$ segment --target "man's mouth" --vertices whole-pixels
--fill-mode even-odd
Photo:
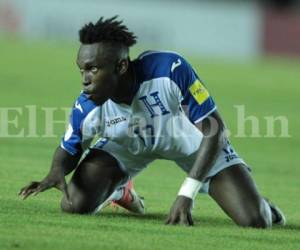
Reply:
[[[90,96],[95,95],[97,94],[92,90],[88,89],[86,89],[84,87],[83,92],[84,93]]]
[[[88,90],[83,89],[83,93],[84,93],[88,95],[93,95],[94,93]]]
[[[85,85],[83,85],[83,92],[87,94],[94,94],[95,88],[94,84],[92,82],[91,84]]]

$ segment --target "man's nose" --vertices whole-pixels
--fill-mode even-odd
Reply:
[[[88,72],[84,72],[83,75],[83,80],[82,78],[83,84],[84,86],[85,84],[85,86],[90,84],[91,83],[91,79],[92,79],[90,74]]]

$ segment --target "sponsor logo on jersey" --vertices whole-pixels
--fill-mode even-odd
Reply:
[[[82,113],[83,113],[83,110],[79,102],[77,101],[76,100],[75,107],[77,109]]]
[[[172,63],[171,68],[171,72],[173,72],[177,67],[181,65],[181,61],[179,57],[177,61]]]
[[[73,132],[73,128],[71,124],[70,125],[69,123],[68,128],[64,136],[64,141],[68,141],[72,136]]]
[[[106,126],[109,127],[113,125],[117,125],[115,124],[119,123],[123,121],[126,121],[126,117],[120,116],[122,117],[118,117],[111,120],[106,121]]]
[[[201,104],[207,100],[209,96],[209,94],[208,92],[202,83],[197,79],[189,88],[189,90],[191,94],[197,102],[199,104]]]

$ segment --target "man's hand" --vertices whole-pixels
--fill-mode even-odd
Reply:
[[[58,146],[53,156],[52,165],[50,170],[48,174],[42,181],[38,182],[35,181],[24,187],[20,190],[19,195],[24,199],[31,195],[35,195],[48,189],[55,187],[63,192],[68,201],[70,201],[65,176],[75,169],[81,157],[81,153],[74,155],[70,154],[59,146]]]
[[[25,200],[28,196],[33,195],[37,195],[37,194],[46,190],[54,187],[62,191],[65,195],[68,201],[69,199],[69,195],[67,187],[67,184],[64,176],[63,173],[55,173],[51,172],[40,182],[33,181],[28,185],[24,187],[20,190],[19,195]]]
[[[194,225],[192,217],[191,212],[193,205],[193,200],[184,196],[177,196],[177,198],[174,203],[171,209],[168,217],[165,224],[169,224],[173,225],[178,224],[183,225],[190,226]]]

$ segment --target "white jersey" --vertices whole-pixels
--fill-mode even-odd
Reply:
[[[72,110],[69,127],[62,140],[61,147],[73,155],[85,149],[96,135],[101,139],[100,147],[111,141],[127,152],[129,155],[155,159],[162,159],[177,160],[191,155],[198,150],[203,136],[194,124],[203,120],[216,109],[215,103],[189,63],[178,54],[170,52],[148,51],[140,55],[133,63],[135,78],[132,101],[130,105],[116,103],[111,100],[106,101],[103,105],[97,106],[83,93],[78,97]]]

